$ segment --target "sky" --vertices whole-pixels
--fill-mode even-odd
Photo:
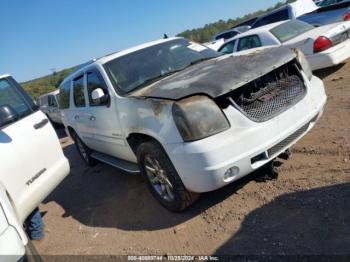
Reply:
[[[226,20],[269,7],[280,1],[276,0],[157,0],[0,0],[0,24],[2,31],[0,42],[0,75],[8,73],[21,82],[50,74],[52,68],[59,70],[77,65],[103,55],[149,41],[161,38],[165,32],[169,36],[173,36],[185,30],[200,27],[220,19]]]

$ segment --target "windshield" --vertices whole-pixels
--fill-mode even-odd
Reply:
[[[313,29],[315,28],[311,25],[306,23],[298,20],[293,20],[282,24],[270,30],[271,33],[282,43],[283,43],[296,37],[303,33],[304,33]]]
[[[117,58],[109,62],[104,65],[106,71],[115,87],[123,93],[128,93],[137,89],[141,88],[145,85],[169,75],[201,61],[213,58],[221,55],[221,54],[202,45],[191,42],[185,39],[177,39],[143,49]]]

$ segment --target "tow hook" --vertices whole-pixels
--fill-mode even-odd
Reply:
[[[257,172],[255,179],[256,182],[261,183],[273,180],[276,180],[278,177],[278,171],[277,167],[281,165],[281,162],[278,161],[274,159],[259,170]]]
[[[283,160],[288,160],[290,157],[292,153],[291,153],[290,149],[288,149],[284,152],[282,153],[277,157]]]

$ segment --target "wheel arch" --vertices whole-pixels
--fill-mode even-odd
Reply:
[[[178,172],[167,152],[164,148],[162,144],[155,138],[151,136],[137,133],[133,133],[128,136],[127,140],[131,148],[137,156],[138,161],[142,161],[143,157],[148,153],[145,152],[156,152],[154,151],[146,151],[143,149],[139,150],[137,149],[139,145],[145,142],[153,142],[153,148],[160,150],[161,157],[156,159],[161,163],[162,167],[166,167],[169,172],[172,181],[172,185],[176,188],[177,193],[177,197],[173,198],[175,202],[166,203],[164,199],[161,199],[154,189],[150,183],[149,179],[146,174],[145,168],[139,163],[141,172],[148,181],[148,185],[150,189],[152,194],[158,201],[162,205],[169,210],[173,212],[180,212],[189,207],[192,203],[198,199],[199,194],[193,192],[189,192],[186,187],[182,178]]]
[[[150,135],[134,132],[136,133],[130,133],[128,137],[126,139],[130,147],[135,155],[137,155],[137,149],[140,144],[146,142],[153,141],[155,142],[163,148],[164,152],[166,152],[164,148],[160,142],[154,137]]]

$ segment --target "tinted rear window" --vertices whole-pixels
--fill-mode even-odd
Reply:
[[[290,19],[289,18],[289,13],[288,9],[284,9],[282,10],[277,12],[266,16],[262,18],[255,23],[253,27],[254,28],[260,27],[268,24],[272,24],[273,23],[282,21]]]
[[[298,20],[291,20],[276,27],[270,30],[271,33],[282,43],[283,43],[296,37],[304,33],[313,29],[314,27],[311,25]]]
[[[230,32],[223,33],[221,34],[216,36],[215,39],[216,40],[218,40],[224,38],[226,40],[231,38],[237,35],[238,33],[234,31],[232,31]]]

